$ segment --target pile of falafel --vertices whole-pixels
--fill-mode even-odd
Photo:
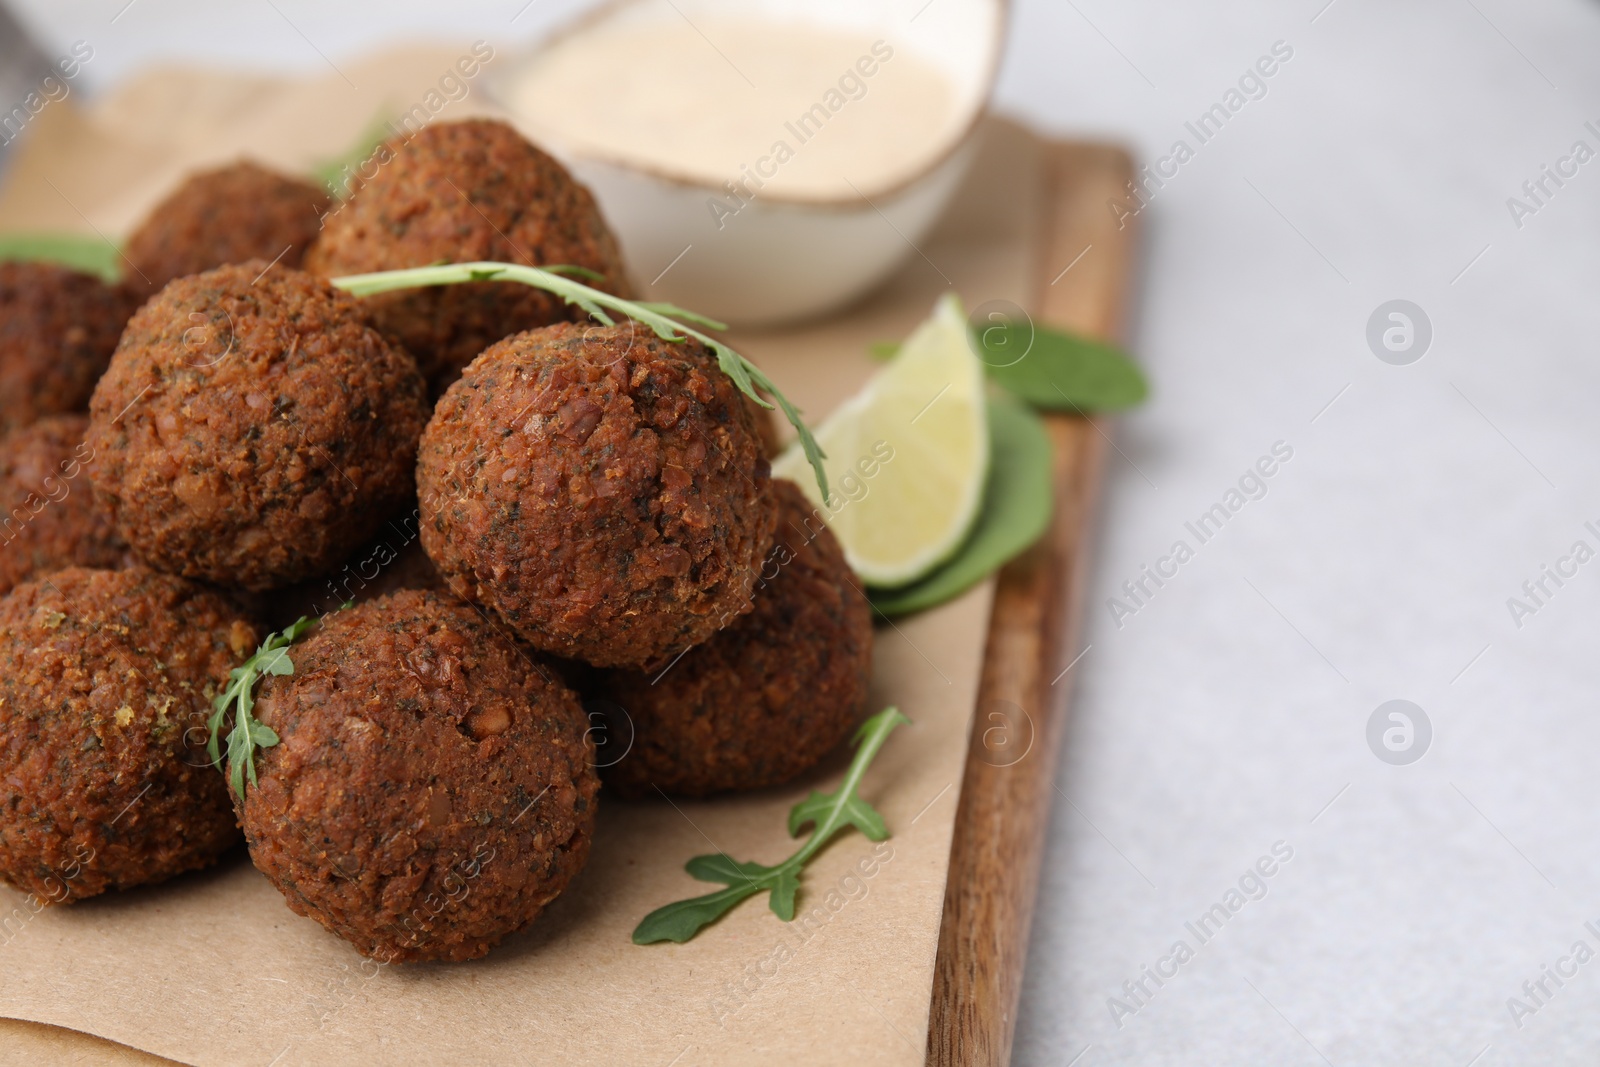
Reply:
[[[601,784],[626,797],[697,796],[778,785],[808,770],[842,742],[865,709],[872,643],[870,609],[834,538],[796,485],[770,477],[771,422],[694,339],[669,343],[635,322],[600,325],[542,291],[492,280],[354,298],[328,282],[339,275],[479,260],[585,267],[614,295],[630,291],[619,250],[592,197],[559,163],[500,122],[480,120],[433,125],[384,145],[379,173],[337,209],[317,185],[245,162],[190,178],[125,243],[126,280],[118,285],[43,263],[0,263],[0,802],[0,878],[53,904],[154,883],[215,862],[245,839],[252,860],[294,908],[383,962],[473,959],[534,920],[581,870],[591,845]],[[256,692],[254,717],[277,741],[254,753],[255,783],[237,793],[206,750],[214,699],[266,634],[302,613],[321,618]]]

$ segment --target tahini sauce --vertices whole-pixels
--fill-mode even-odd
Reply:
[[[609,18],[565,36],[539,55],[511,85],[511,104],[537,129],[569,150],[719,187],[732,181],[759,195],[811,200],[873,195],[916,175],[962,135],[953,87],[939,70],[882,36],[800,22],[782,22],[696,13],[693,24],[681,17],[647,25]]]

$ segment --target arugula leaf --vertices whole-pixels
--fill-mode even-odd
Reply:
[[[645,917],[632,934],[633,943],[641,945],[666,941],[681,943],[688,941],[701,929],[720,918],[738,904],[761,891],[762,886],[741,886],[694,898],[686,899],[656,910]]]
[[[1148,385],[1137,364],[1120,349],[1107,343],[1029,323],[1005,323],[986,327],[973,338],[974,347],[984,363],[988,379],[1033,405],[1046,410],[1068,410],[1082,414],[1123,410],[1140,404],[1148,395]],[[880,363],[893,359],[901,347],[899,342],[878,342],[869,346],[869,356]]]
[[[54,263],[71,269],[98,276],[108,283],[115,283],[120,276],[120,251],[116,245],[100,237],[66,233],[14,233],[0,235],[0,261],[37,261]]]
[[[720,330],[721,323],[668,304],[630,301],[583,284],[566,275],[584,271],[564,264],[539,268],[485,261],[386,271],[331,279],[331,284],[359,297],[396,290],[488,280],[519,282],[553,294],[578,307],[605,325],[615,324],[607,311],[613,311],[649,326],[664,341],[681,342],[686,335],[704,344],[717,358],[720,369],[732,379],[741,391],[765,409],[775,406],[761,394],[768,393],[796,431],[825,501],[829,497],[823,451],[798,411],[760,368],[720,341],[686,324],[693,321]]]
[[[255,749],[272,747],[280,743],[279,734],[252,717],[255,685],[262,675],[291,676],[294,672],[294,665],[287,651],[288,647],[301,639],[317,622],[303,616],[283,631],[269,635],[253,656],[242,665],[231,670],[229,685],[213,700],[214,713],[209,717],[207,750],[214,766],[221,766],[223,759],[219,743],[222,729],[231,707],[233,711],[233,723],[227,734],[227,760],[230,785],[241,800],[245,797],[247,776],[250,785],[258,784],[254,758]]]
[[[1118,411],[1136,406],[1147,397],[1148,385],[1137,365],[1119,349],[1107,343],[1026,323],[1009,323],[986,328],[977,343],[990,379],[1031,404],[1049,410],[1068,410],[1080,413]],[[1006,355],[987,358],[989,352]],[[1008,353],[1025,352],[1020,358]]]
[[[911,584],[891,590],[872,589],[867,592],[875,610],[886,616],[908,614],[951,600],[1031,546],[1046,529],[1053,511],[1053,449],[1040,418],[1021,403],[1001,393],[988,399],[988,420],[991,450],[990,471],[976,525],[954,557],[927,576]]]
[[[798,870],[786,867],[777,870],[769,899],[770,910],[782,921],[789,922],[793,920],[795,913],[795,901],[799,886]]]
[[[698,880],[734,886],[750,883],[771,873],[775,869],[756,863],[740,863],[721,853],[696,856],[686,863],[686,871]]]
[[[697,880],[727,885],[725,890],[669,904],[650,912],[633,931],[632,940],[641,945],[664,941],[683,943],[744,900],[764,891],[769,893],[769,907],[783,921],[793,921],[801,873],[806,863],[843,829],[854,826],[875,842],[889,837],[882,816],[857,794],[861,778],[892,730],[909,720],[892,705],[865,721],[855,736],[856,751],[841,787],[831,795],[815,791],[790,811],[789,834],[796,837],[807,824],[814,827],[812,834],[794,854],[776,866],[737,861],[723,853],[695,856],[684,867]]]
[[[312,174],[338,199],[345,199],[351,193],[351,173],[368,160],[374,152],[392,133],[391,125],[382,112],[373,117],[351,145],[339,154],[318,162],[312,169]]]
[[[872,841],[882,841],[888,837],[887,828],[880,814],[859,797],[849,797],[842,808],[843,821],[857,829]],[[831,795],[814,791],[809,797],[792,809],[789,818],[789,833],[795,837],[806,824],[821,825],[834,806],[835,798]]]
[[[727,324],[667,302],[639,302],[640,306],[652,311],[688,322],[692,322],[715,330],[724,331],[729,328]]]
[[[551,265],[544,268],[550,272],[583,278],[593,281],[603,281],[605,277],[602,273],[589,268],[578,265]]]

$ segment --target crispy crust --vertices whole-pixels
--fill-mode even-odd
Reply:
[[[607,783],[625,795],[654,795],[655,790],[687,796],[760,788],[785,782],[814,765],[846,737],[864,709],[870,677],[872,642],[871,611],[832,533],[816,518],[811,503],[791,481],[773,479],[773,493],[779,502],[779,524],[756,592],[753,610],[677,661],[662,675],[633,671],[604,672],[599,684],[613,739],[633,742],[627,754],[603,771]]]
[[[221,266],[255,259],[276,260],[279,267],[299,268],[307,249],[315,239],[332,201],[327,189],[243,159],[230,165],[194,174],[156,206],[129,238],[124,253],[132,268],[128,283],[149,296],[173,280]]]
[[[85,441],[88,424],[86,415],[52,415],[0,438],[0,532],[0,596],[28,577],[71,566],[115,568],[126,562],[127,549],[115,532],[108,510],[95,499],[86,471],[93,462],[93,453]]]
[[[780,432],[779,420],[782,415],[774,408],[764,408],[746,395],[744,399],[751,412],[752,419],[757,431],[763,453],[768,459],[775,459],[783,452],[785,445]]]
[[[378,173],[330,216],[323,234],[306,258],[307,269],[328,277],[422,266],[440,262],[503,261],[535,266],[564,264],[583,267],[603,275],[603,280],[586,282],[618,295],[628,295],[628,285],[619,250],[589,191],[558,163],[501,121],[472,120],[433,124],[408,137],[395,138],[377,150]],[[443,392],[469,362],[490,344],[518,331],[585,316],[550,294],[514,283],[488,282],[379,294],[364,302],[378,327],[416,356],[435,396]]]
[[[412,497],[416,444],[426,417],[425,389],[413,361],[365,323],[352,297],[307,274],[255,261],[176,280],[135,314],[92,401],[89,443],[97,455],[90,477],[111,508],[119,533],[146,562],[160,570],[253,590],[281,587],[324,572],[340,563]]]
[[[205,751],[209,697],[256,642],[255,632],[223,599],[184,580],[138,568],[110,572],[73,568],[18,586],[0,606],[0,777],[0,877],[50,904],[163,880],[213,862],[239,838],[223,777],[210,763]]]
[[[292,650],[295,673],[270,678],[262,687],[257,714],[282,740],[256,757],[260,784],[249,791],[239,811],[255,865],[282,891],[290,907],[351,942],[363,954],[388,962],[474,959],[534,920],[581,869],[590,847],[598,788],[584,714],[572,692],[529,659],[470,608],[446,594],[406,591],[325,617],[315,632]]]
[[[699,342],[663,343],[646,327],[625,323],[612,327],[551,326],[510,337],[485,351],[441,400],[423,438],[418,470],[423,546],[456,593],[490,606],[525,640],[544,652],[603,666],[639,665],[663,659],[710,636],[724,621],[750,609],[750,593],[775,521],[768,471],[749,406]]]
[[[107,285],[96,277],[46,263],[0,262],[0,433],[27,425],[45,415],[85,410],[96,382],[107,366],[125,324],[140,300],[125,288]]]

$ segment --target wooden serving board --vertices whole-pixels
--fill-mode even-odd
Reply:
[[[1047,534],[1034,549],[1005,568],[997,581],[953,835],[930,1010],[926,1056],[934,1064],[1004,1064],[1009,1060],[1037,881],[1072,678],[1066,670],[1078,654],[1077,620],[1096,498],[1107,439],[1105,429],[1084,418],[1051,416],[1047,422],[1055,448],[1056,515]],[[1034,185],[1042,202],[1035,245],[1037,293],[1030,306],[1038,321],[1091,335],[1118,339],[1128,302],[1136,246],[1134,227],[1119,228],[1106,202],[1123,194],[1134,170],[1127,154],[1111,146],[1047,142],[1036,155],[1043,171]],[[174,1063],[115,1042],[67,1029],[0,1018],[0,1063],[143,1064]]]
[[[1037,546],[1004,568],[997,582],[954,833],[936,968],[927,1052],[930,1065],[1008,1064],[1056,770],[1078,647],[1079,607],[1089,554],[1093,515],[1108,437],[1105,430],[1087,418],[1053,415],[1046,418],[1055,453],[1056,509],[1051,526]],[[1134,170],[1130,156],[1116,147],[1054,142],[1043,152],[1045,202],[1039,243],[1037,318],[1053,326],[1107,339],[1120,340],[1130,293],[1137,236],[1132,224],[1120,228],[1107,203],[1123,197]]]

